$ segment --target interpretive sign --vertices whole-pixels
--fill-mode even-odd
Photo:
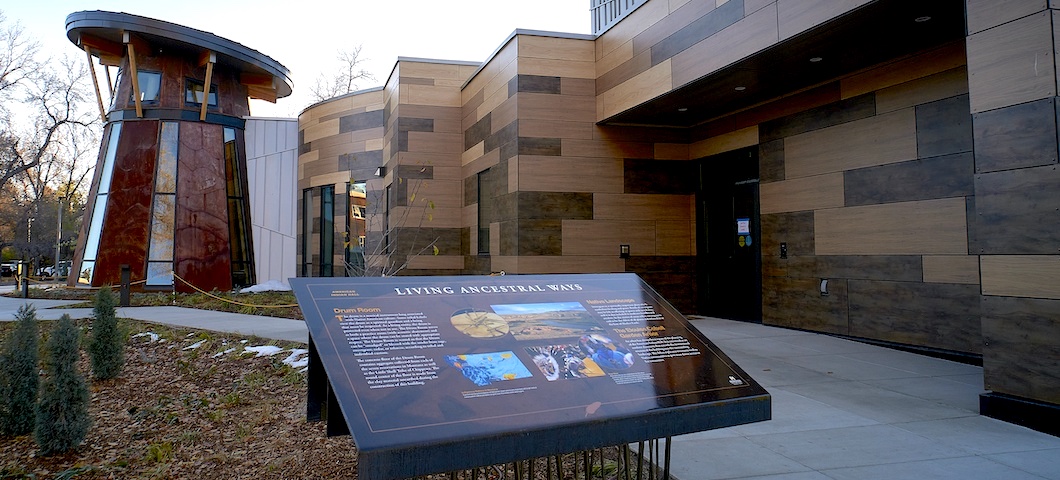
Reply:
[[[326,414],[329,432],[350,432],[358,449],[358,475],[361,480],[404,478],[658,438],[770,419],[770,395],[635,274],[587,274],[430,277],[334,278],[291,278],[310,333],[309,415]]]

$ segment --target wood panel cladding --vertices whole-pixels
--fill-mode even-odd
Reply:
[[[785,138],[785,172],[788,179],[843,171],[852,169],[900,162],[917,158],[915,110],[905,109]]]
[[[851,206],[878,204],[953,197],[970,196],[974,194],[973,162],[974,158],[971,152],[920,159],[906,162],[846,171],[843,176],[844,205]]]
[[[839,172],[768,183],[761,183],[760,188],[760,210],[762,214],[780,213],[842,207],[844,203],[844,175]]]
[[[762,320],[764,324],[810,330],[820,332],[846,335],[850,333],[847,316],[847,281],[842,279],[834,279],[829,282],[829,296],[819,295],[819,278],[795,278],[766,276],[762,278],[763,298]],[[798,312],[797,316],[791,313]]]
[[[972,148],[972,120],[969,112],[968,95],[960,95],[915,106],[916,118],[917,152],[920,158],[964,152],[970,152]]]
[[[1056,254],[1060,249],[1060,231],[1057,227],[1060,222],[1060,168],[1056,165],[980,174],[975,176],[976,238],[980,253],[989,255],[1004,254]]]
[[[871,338],[910,345],[916,345],[972,353],[981,353],[981,340],[979,291],[976,285],[939,284],[915,282],[886,282],[867,280],[848,280],[850,334],[857,337]]]
[[[975,144],[976,172],[989,172],[1054,164],[1058,163],[1057,139],[1057,121],[1058,111],[1055,97],[997,109],[976,114],[973,118]]]
[[[231,277],[216,272],[230,272],[230,248],[226,190],[225,182],[217,180],[225,178],[222,126],[188,122],[182,122],[180,134],[176,220],[177,229],[175,233],[174,272],[198,288],[225,290],[232,289]],[[191,290],[178,283],[176,288],[180,291]]]
[[[1060,256],[1054,255],[984,255],[979,258],[982,278],[982,295],[1033,298],[1043,298],[1060,300]]]
[[[1060,328],[1060,301],[1009,297],[984,296],[981,301],[982,315],[984,388],[996,392],[1056,404],[1060,403],[1060,374],[1056,367],[1056,359],[1060,357],[1060,336],[1056,335]]]
[[[980,281],[979,257],[972,255],[962,256],[958,255],[936,256],[926,255],[922,257],[924,282],[937,283],[972,284],[978,285]]]
[[[970,35],[967,40],[968,70],[973,73],[969,78],[969,91],[971,95],[971,112],[976,113],[1055,96],[1057,91],[1052,21],[1050,11],[1044,11]]]
[[[1029,2],[1021,0],[966,0],[968,33],[972,34],[1036,13],[1048,8],[1044,1]]]
[[[966,206],[963,198],[955,198],[829,209],[815,211],[814,216],[817,255],[906,255],[929,254],[965,254],[967,250]]]
[[[121,264],[130,265],[132,281],[145,279],[148,242],[151,225],[151,208],[154,189],[154,176],[158,150],[159,122],[151,120],[123,122],[113,166],[111,183],[103,225],[100,245],[92,278],[94,286],[120,284]],[[223,169],[221,175],[214,178],[224,178]]]

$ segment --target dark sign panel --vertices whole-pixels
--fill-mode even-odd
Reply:
[[[770,395],[686,321],[684,317],[634,274],[588,274],[433,277],[339,278],[292,278],[291,282],[305,317],[316,358],[311,361],[309,412],[320,412],[330,397],[329,432],[349,430],[358,449],[358,475],[364,480],[403,478],[657,438],[770,419]],[[331,424],[344,417],[345,425]]]

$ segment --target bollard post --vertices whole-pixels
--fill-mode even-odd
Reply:
[[[120,306],[125,307],[130,306],[130,280],[131,272],[129,264],[121,264],[120,267],[121,271],[120,276],[121,285],[120,286]]]
[[[28,285],[29,287],[28,270],[27,265],[25,261],[18,261],[16,272],[16,278],[23,298],[29,299]]]

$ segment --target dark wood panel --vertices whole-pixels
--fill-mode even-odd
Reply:
[[[820,296],[820,284],[818,279],[772,277],[763,277],[763,324],[773,325],[834,334],[849,334],[847,315],[847,288],[845,280],[834,280],[829,283],[829,296]]]
[[[673,273],[694,274],[696,271],[696,256],[633,256],[626,260],[626,271],[640,274],[655,273]]]
[[[517,211],[520,219],[565,219],[588,220],[593,219],[593,194],[589,193],[557,192],[517,192],[518,198],[518,204]]]
[[[976,204],[974,195],[966,197],[966,213],[968,233],[968,253],[971,255],[979,255],[983,250],[979,243],[978,236],[978,216],[976,212]]]
[[[784,160],[784,141],[781,139],[759,144],[759,182],[766,183],[785,180]]]
[[[944,198],[974,195],[974,158],[971,152],[957,154],[926,158],[893,164],[851,170],[844,172],[844,196],[845,206],[854,206]]]
[[[432,118],[423,118],[402,116],[397,119],[397,131],[404,131],[431,132],[435,131],[435,120]]]
[[[556,256],[562,255],[562,221],[557,219],[527,219],[523,218],[518,221],[516,234],[518,239],[517,250],[510,255],[529,256],[539,255]],[[504,251],[502,244],[502,255],[506,255]]]
[[[132,281],[145,279],[147,250],[151,224],[151,212],[158,147],[159,121],[148,120],[123,122],[115,158],[101,237],[93,277],[93,285],[98,286],[107,284],[116,285],[120,283],[121,264],[130,265]],[[223,185],[224,173],[222,169],[219,183]]]
[[[866,118],[876,115],[875,98],[873,92],[821,106],[766,122],[760,125],[759,138],[762,143],[860,119]]]
[[[969,96],[965,94],[920,105],[915,108],[916,116],[918,157],[923,158],[972,151],[972,122],[969,104]]]
[[[536,75],[520,74],[509,80],[508,88],[508,96],[510,97],[521,92],[552,94],[561,94],[561,77],[555,76],[544,76]]]
[[[1057,110],[1053,96],[1046,99],[979,113],[973,116],[976,165],[976,171],[984,173],[1003,170],[1038,166],[1057,163],[1058,158],[1057,145]]]
[[[558,138],[519,137],[518,144],[518,155],[562,156],[562,140]]]
[[[763,258],[768,257],[780,257],[780,243],[786,243],[788,257],[811,256],[815,254],[814,230],[814,217],[813,212],[798,212],[794,213],[761,214],[762,245]]]
[[[636,55],[601,75],[596,80],[596,92],[599,94],[605,92],[647,70],[652,67],[651,60],[651,55],[650,51],[645,51]]]
[[[439,255],[461,255],[461,228],[404,227],[390,230],[392,246],[392,251],[396,256],[409,257],[420,255],[433,255],[433,248],[437,246]]]
[[[487,136],[484,140],[484,153],[487,153],[506,144],[515,143],[518,138],[518,119],[506,125],[495,132]],[[502,156],[502,160],[507,159]]]
[[[698,166],[696,162],[631,159],[625,159],[624,164],[624,193],[639,194],[693,194],[698,187]]]
[[[350,171],[353,178],[357,180],[365,180],[375,178],[375,172],[383,163],[383,156],[381,150],[374,150],[370,151],[343,154],[338,157],[337,165],[338,171]]]
[[[677,310],[685,314],[691,314],[696,313],[695,304],[697,280],[694,274],[688,273],[637,272],[643,280],[664,298],[668,300]],[[635,271],[629,269],[627,264],[627,271]]]
[[[344,133],[361,130],[384,127],[384,117],[382,109],[343,116],[339,118],[339,133]]]
[[[197,287],[208,291],[215,288],[223,291],[232,289],[230,261],[230,250],[227,205],[227,194],[224,181],[225,177],[222,126],[188,122],[181,122],[180,127],[180,147],[179,151],[175,246],[175,273]],[[186,291],[190,290],[177,281],[177,290]]]
[[[776,260],[777,263],[783,264],[784,274],[789,277],[798,278],[858,279],[877,280],[904,281],[918,282],[922,280],[922,256],[802,256],[800,257],[790,257],[786,260]]]
[[[407,179],[434,179],[434,165],[401,164],[397,166],[395,174],[399,177]]]
[[[854,336],[904,344],[977,354],[981,352],[981,337],[979,295],[979,286],[912,282],[896,282],[865,280],[849,280],[849,303],[850,335]]]
[[[976,235],[982,254],[1056,254],[1060,247],[1060,192],[1060,170],[1054,166],[1040,167],[981,174],[976,175]]]
[[[484,141],[491,134],[491,113],[488,113],[464,131],[464,150],[468,150],[479,143]]]
[[[1057,367],[1057,360],[1060,356],[1060,300],[1052,300],[1005,297],[983,296],[982,300],[983,362],[985,389],[1054,404],[1060,404],[1060,371]]]
[[[464,186],[463,190],[464,196],[463,206],[469,206],[478,202],[478,179],[477,175],[472,175],[472,176],[464,178],[463,182]]]
[[[666,60],[737,22],[744,17],[744,0],[730,0],[707,13],[650,47],[652,67]]]

